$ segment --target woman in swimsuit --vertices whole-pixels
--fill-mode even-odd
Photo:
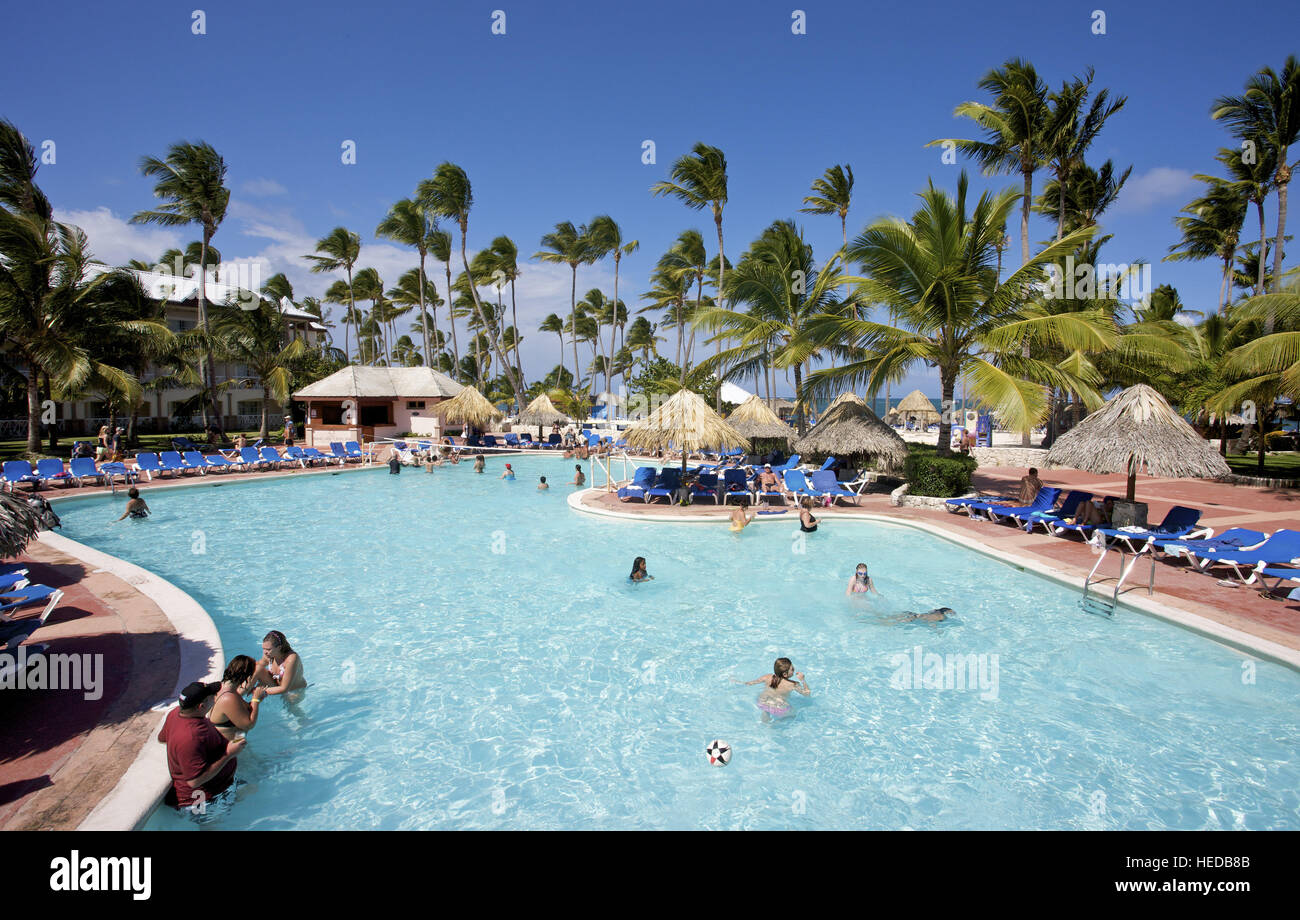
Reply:
[[[476,458],[474,462],[474,472],[480,474],[484,472],[485,466],[485,461],[484,456],[480,454]]]
[[[653,580],[654,577],[649,575],[647,569],[647,565],[645,557],[638,556],[635,560],[631,572],[629,576],[629,580],[634,583],[640,583],[649,580]]]
[[[571,484],[572,485],[580,487],[585,485],[585,474],[580,465],[575,465],[575,476]]]
[[[249,656],[240,655],[232,659],[224,673],[221,688],[208,718],[226,740],[236,740],[256,724],[261,701],[266,696],[266,690],[260,686],[253,689],[251,702],[245,703],[242,694],[256,672],[257,662]]]
[[[755,515],[751,515],[746,513],[748,506],[748,499],[742,496],[733,510],[730,517],[730,530],[734,533],[739,533],[750,523],[755,519]]]
[[[254,677],[254,685],[265,686],[267,695],[279,695],[291,690],[305,688],[307,684],[300,656],[292,649],[283,633],[274,629],[266,635],[262,643],[263,657],[258,663]]]
[[[869,592],[879,594],[875,587],[873,582],[868,573],[867,563],[859,563],[854,576],[851,579],[846,590],[846,595]]]
[[[499,478],[509,480],[515,480],[516,477],[510,463],[506,463],[503,473]]]
[[[817,531],[817,520],[812,514],[810,510],[813,504],[813,499],[806,496],[801,504],[800,513],[800,528],[802,532],[809,533]]]
[[[116,520],[121,521],[129,516],[133,519],[145,519],[150,513],[149,509],[145,501],[139,497],[139,492],[137,488],[133,486],[128,491],[129,500],[122,516]]]
[[[787,717],[793,714],[788,698],[791,691],[796,691],[805,696],[810,696],[810,689],[802,672],[794,672],[790,659],[782,657],[775,661],[772,673],[763,676],[753,681],[743,682],[748,686],[761,683],[765,685],[758,698],[756,704],[763,714],[762,718],[764,722]]]

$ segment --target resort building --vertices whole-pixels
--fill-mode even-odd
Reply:
[[[436,437],[442,435],[442,419],[433,411],[438,404],[459,394],[463,387],[444,374],[429,367],[385,367],[349,366],[294,393],[293,400],[305,403],[305,446],[327,447],[331,441],[370,441],[401,436],[408,433]]]
[[[199,391],[192,388],[154,388],[149,385],[165,374],[151,366],[139,378],[145,392],[136,420],[136,430],[142,432],[188,431],[201,429],[201,412],[191,402]],[[218,362],[215,366],[216,383],[233,382],[218,395],[224,417],[224,428],[228,430],[257,428],[260,424],[263,392],[259,381],[245,365]],[[195,328],[198,323],[198,279],[161,272],[133,271],[150,297],[165,303],[165,322],[172,332],[182,332]],[[100,426],[108,423],[108,413],[102,402],[91,396],[82,400],[60,403],[58,410],[60,432],[64,437],[94,434]],[[288,339],[303,338],[308,346],[315,347],[326,332],[317,317],[282,301],[279,306],[285,320]],[[210,272],[206,287],[206,298],[209,305],[226,303],[230,298],[249,291],[234,284],[216,281]],[[23,419],[14,422],[16,432],[5,436],[25,436],[27,421]],[[273,420],[279,414],[274,407],[270,410]],[[119,417],[118,424],[126,425],[126,419]]]

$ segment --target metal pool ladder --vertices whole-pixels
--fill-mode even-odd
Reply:
[[[1141,552],[1130,553],[1117,542],[1105,545],[1095,564],[1085,579],[1082,598],[1079,605],[1085,612],[1113,619],[1122,587],[1143,555]],[[1109,598],[1095,590],[1106,578],[1096,574],[1113,548],[1119,553],[1121,571]],[[1150,568],[1147,589],[1149,595],[1153,594],[1155,570],[1155,556],[1149,553]]]

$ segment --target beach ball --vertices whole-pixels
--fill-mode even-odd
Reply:
[[[710,764],[716,766],[724,766],[728,764],[731,758],[732,748],[726,743],[719,740],[712,740],[706,748],[706,755]]]

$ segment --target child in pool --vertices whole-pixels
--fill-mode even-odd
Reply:
[[[640,583],[649,580],[653,580],[654,577],[649,575],[647,569],[647,565],[645,557],[638,556],[634,561],[632,570],[629,576],[629,580],[634,583]]]
[[[772,672],[752,681],[744,682],[747,686],[761,683],[765,685],[756,702],[757,707],[763,712],[762,721],[768,721],[787,717],[793,714],[788,698],[791,691],[796,691],[805,696],[810,696],[810,689],[802,672],[794,672],[790,659],[782,657],[776,660]],[[795,679],[791,679],[792,673]]]
[[[879,594],[875,587],[873,582],[868,573],[867,563],[859,563],[846,589],[846,595],[869,592]]]
[[[516,476],[510,464],[506,462],[503,474],[498,478],[508,480],[515,480]]]

